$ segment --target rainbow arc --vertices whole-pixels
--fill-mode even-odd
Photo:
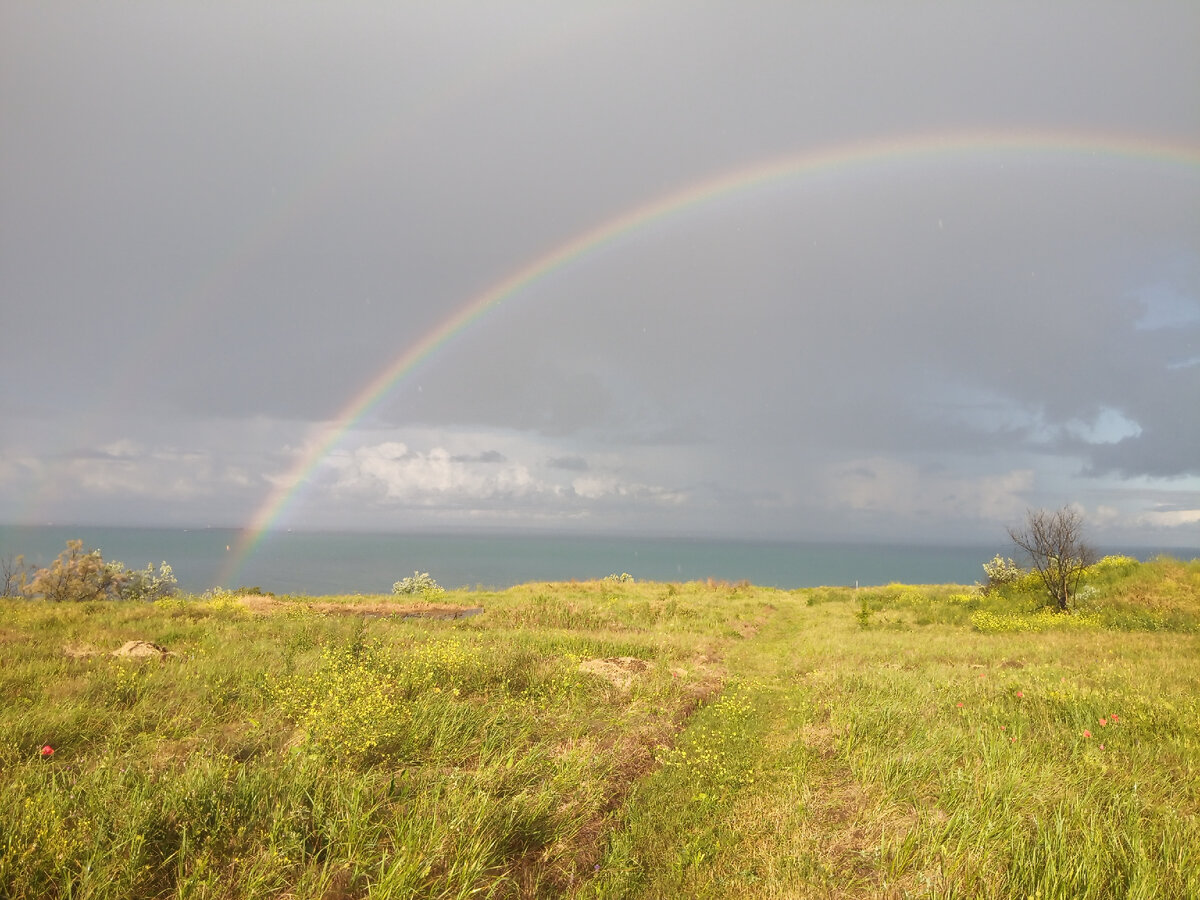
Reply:
[[[625,211],[574,236],[529,261],[458,307],[453,314],[403,351],[349,399],[338,414],[321,428],[288,471],[275,480],[275,484],[245,527],[222,575],[223,582],[232,579],[260,541],[297,497],[318,466],[352,428],[434,352],[503,303],[548,276],[633,235],[655,223],[676,217],[726,197],[829,172],[846,172],[898,162],[922,163],[992,154],[1034,159],[1073,158],[1087,160],[1099,158],[1200,171],[1200,147],[1141,138],[1097,133],[1049,131],[976,131],[960,133],[932,133],[846,143],[765,160],[698,181]]]

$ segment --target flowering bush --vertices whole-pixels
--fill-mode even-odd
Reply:
[[[1086,576],[1101,575],[1115,577],[1121,577],[1131,574],[1141,565],[1139,561],[1132,557],[1120,555],[1107,555],[1097,562],[1090,566],[1085,574]]]
[[[1006,559],[998,554],[991,561],[983,563],[982,566],[987,577],[987,583],[984,588],[986,592],[1007,585],[1014,584],[1022,578],[1023,573],[1020,567],[1010,558]]]
[[[393,584],[393,594],[400,595],[426,595],[443,593],[444,589],[427,573],[421,573],[415,570],[413,576],[405,578]]]
[[[108,563],[109,567],[121,572],[123,581],[120,593],[122,599],[152,602],[172,596],[177,592],[178,584],[170,565],[163,560],[157,573],[151,563],[142,570],[127,569],[123,563],[116,562]]]

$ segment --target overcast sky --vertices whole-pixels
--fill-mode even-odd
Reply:
[[[519,528],[906,542],[993,541],[1030,508],[1079,504],[1097,542],[1200,546],[1200,3],[298,3],[0,3],[0,520],[8,523],[246,525],[288,493],[277,527],[392,530]],[[374,378],[501,282],[618,217],[725,177],[736,187],[615,234],[515,290],[443,341],[317,458],[293,492],[289,478]],[[737,178],[783,160],[785,173],[758,183]]]

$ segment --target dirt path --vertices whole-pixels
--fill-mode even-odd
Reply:
[[[891,803],[857,779],[838,749],[838,737],[820,700],[820,684],[837,661],[828,640],[828,611],[784,603],[755,634],[733,645],[724,662],[740,703],[753,709],[752,730],[737,747],[753,780],[715,802],[680,795],[679,785],[649,785],[630,806],[612,844],[622,850],[608,864],[625,869],[618,876],[600,877],[577,895],[586,897],[707,898],[898,898],[920,892],[913,878],[891,879],[880,849],[886,836],[893,842],[918,824],[912,810]],[[730,722],[700,714],[691,727],[716,732],[732,727]]]

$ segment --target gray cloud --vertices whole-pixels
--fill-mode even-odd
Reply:
[[[256,3],[72,6],[69,15],[13,3],[0,10],[0,298],[6,346],[0,357],[0,518],[245,521],[318,435],[389,367],[491,288],[580,235],[658,197],[772,160],[924,134],[1043,134],[1041,150],[880,155],[871,165],[828,166],[685,206],[545,271],[437,346],[347,430],[296,506],[297,525],[339,527],[364,515],[386,528],[405,504],[444,522],[561,522],[570,527],[887,536],[991,534],[1014,508],[1079,500],[1121,538],[1192,528],[1200,500],[1200,419],[1190,413],[1200,392],[1200,61],[1193,47],[1200,11],[1189,6],[1076,3],[984,7],[842,3],[699,10],[684,4],[310,7]],[[1063,135],[1108,135],[1072,150]]]
[[[577,456],[568,456],[566,457],[557,457],[548,459],[546,463],[549,468],[571,471],[587,471],[589,467],[587,461],[583,457]]]

